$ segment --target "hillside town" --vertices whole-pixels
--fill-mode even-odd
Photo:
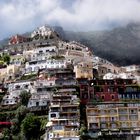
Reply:
[[[46,25],[45,25],[34,30],[29,36],[15,35],[10,38],[9,43],[1,48],[0,57],[0,139],[7,140],[41,140],[83,140],[94,139],[111,138],[131,140],[140,136],[140,65],[121,66],[117,66],[104,59],[94,55],[94,50],[78,42],[73,41],[69,42],[64,41],[54,29]]]

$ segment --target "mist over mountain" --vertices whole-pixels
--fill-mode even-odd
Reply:
[[[62,39],[69,41],[77,41],[93,49],[94,54],[106,59],[118,65],[125,65],[136,64],[140,64],[140,24],[136,24],[132,23],[134,24],[128,24],[127,26],[123,27],[119,27],[111,30],[99,31],[82,32],[64,31],[62,27],[56,26],[53,27],[56,32],[58,32],[58,33]],[[9,39],[5,39],[1,41],[0,42],[1,45],[6,44],[7,44],[8,40]],[[23,35],[29,35],[29,33],[27,33]]]
[[[140,24],[130,24],[125,27],[120,27],[110,30],[106,31],[102,31],[84,32],[74,32],[66,31],[65,33],[68,40],[74,40],[78,41],[87,46],[93,49],[94,54],[104,58],[116,64],[121,65],[140,64]]]

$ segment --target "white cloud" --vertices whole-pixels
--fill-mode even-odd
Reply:
[[[140,0],[13,0],[9,1],[3,0],[0,5],[0,30],[1,28],[0,38],[1,38],[14,33],[20,33],[32,30],[33,29],[37,26],[47,23],[53,25],[53,24],[57,24],[61,26],[67,30],[97,30],[107,28],[112,24],[116,24],[125,25],[130,22],[140,22]],[[72,2],[69,1],[74,1]],[[66,7],[63,6],[65,5]]]

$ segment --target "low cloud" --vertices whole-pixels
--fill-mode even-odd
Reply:
[[[91,30],[96,30],[107,29],[116,26],[121,25],[125,25],[131,22],[140,22],[140,0],[9,0],[1,0],[0,5],[0,30],[1,30],[0,34],[0,38],[5,38],[3,37],[9,36],[16,33],[21,33],[33,30],[35,28],[38,26],[46,24],[53,25],[57,25],[61,26],[66,30],[76,30],[80,31]]]

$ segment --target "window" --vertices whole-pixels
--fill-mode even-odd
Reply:
[[[12,74],[13,73],[13,69],[10,69],[9,72],[9,74]]]
[[[39,68],[38,66],[34,68],[34,71],[38,72]]]
[[[104,96],[102,96],[101,97],[104,101]]]
[[[102,70],[101,72],[103,75],[104,71],[104,70]]]
[[[131,110],[132,115],[134,112],[134,110]]]
[[[27,72],[31,72],[32,71],[32,67],[28,67],[30,68],[27,68]]]
[[[27,89],[28,89],[28,86],[30,85],[24,85],[24,88]]]
[[[40,49],[39,53],[43,53],[42,49],[41,51]]]
[[[39,106],[39,102],[36,102],[36,106]]]
[[[16,89],[20,89],[21,88],[20,85],[16,85],[15,87]]]
[[[88,97],[88,93],[86,92],[84,93],[82,93],[82,97],[83,99],[87,99]]]
[[[56,116],[56,114],[51,114],[51,118],[55,118]]]
[[[112,121],[114,121],[114,117],[112,117]]]
[[[114,95],[112,95],[112,99],[114,99]]]
[[[111,72],[111,69],[108,69],[108,72]]]
[[[38,84],[42,87],[43,85],[43,83]]]

